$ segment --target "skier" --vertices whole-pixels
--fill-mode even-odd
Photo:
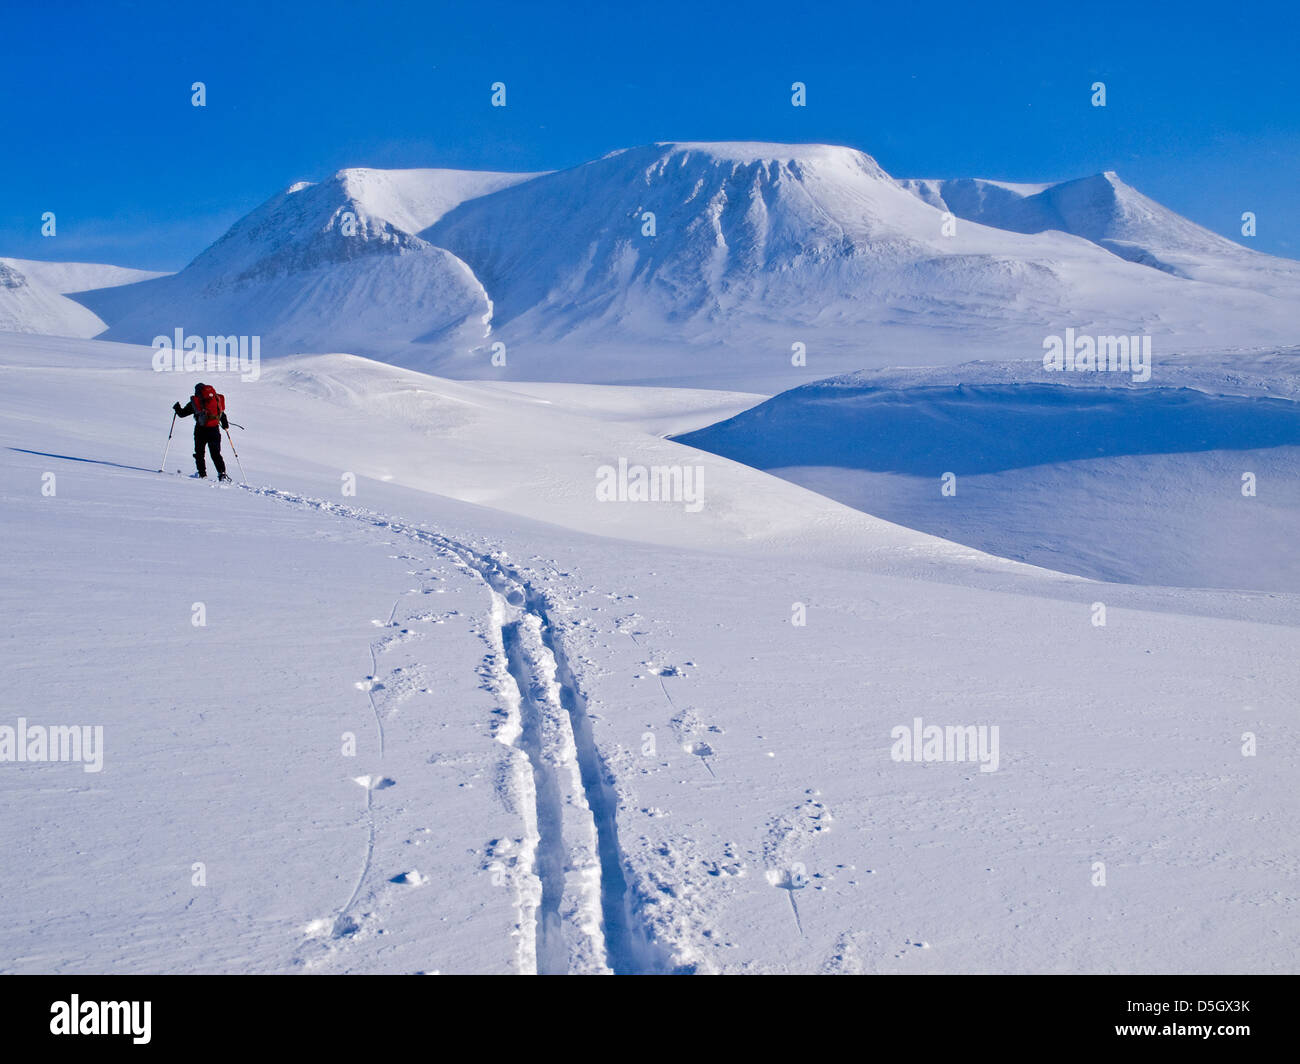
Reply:
[[[195,446],[194,457],[197,469],[193,477],[206,478],[207,474],[204,455],[205,446],[209,451],[221,482],[230,481],[221,452],[220,430],[228,428],[224,396],[216,392],[214,387],[199,382],[190,401],[183,408],[178,402],[173,404],[174,413],[181,418],[194,414],[196,421],[194,433]]]

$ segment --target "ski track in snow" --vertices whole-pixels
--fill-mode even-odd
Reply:
[[[519,854],[527,878],[515,880],[516,908],[524,935],[515,960],[520,972],[542,974],[641,974],[671,971],[671,962],[634,917],[616,825],[617,798],[592,733],[586,704],[550,617],[550,603],[502,555],[499,559],[444,535],[370,511],[267,487],[242,486],[252,493],[370,525],[436,548],[460,568],[478,576],[490,592],[489,642],[500,661],[489,660],[484,673],[507,705],[505,722],[496,730],[496,738],[517,751],[515,789],[524,803],[525,838]],[[370,787],[366,787],[369,834],[366,859],[351,897],[334,921],[334,938],[350,933],[349,914],[369,873],[376,840]],[[382,720],[370,690],[366,690],[379,729],[382,758]],[[372,642],[370,689],[377,678],[377,663]]]
[[[332,938],[337,939],[354,934],[359,925],[348,916],[358,898],[372,867],[376,833],[372,792],[375,785],[372,778],[366,777],[363,784],[366,794],[366,814],[368,833],[366,854],[351,895],[334,920],[332,927]],[[371,673],[366,682],[357,686],[364,688],[377,728],[379,756],[381,763],[384,757],[385,739],[382,717],[374,699],[378,670],[376,654],[376,643],[372,641],[369,647],[371,659]],[[401,597],[394,601],[388,624],[392,624]]]
[[[355,933],[359,925],[348,915],[358,898],[372,866],[375,841],[375,828],[372,789],[368,778],[364,785],[366,796],[367,842],[366,852],[362,866],[350,897],[335,919],[332,926],[332,936],[335,940]]]
[[[385,747],[385,737],[382,718],[374,700],[373,693],[377,682],[378,672],[376,653],[376,645],[373,641],[370,645],[371,666],[371,673],[363,685],[368,699],[376,723],[378,739],[379,755],[382,761]],[[390,627],[398,604],[395,602],[389,621]]]

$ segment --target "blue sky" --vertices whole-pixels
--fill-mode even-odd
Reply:
[[[571,166],[618,148],[659,140],[762,140],[848,144],[869,152],[894,176],[979,176],[1022,181],[1061,180],[1113,169],[1138,189],[1211,229],[1265,251],[1300,258],[1300,65],[1293,56],[1299,22],[1294,4],[1048,4],[747,2],[618,5],[481,2],[461,4],[321,1],[314,3],[32,3],[7,5],[0,47],[0,255],[178,269],[250,209],[293,181],[319,179],[344,166],[432,166],[531,171]],[[1259,217],[1255,239],[1240,237],[1240,215],[1250,209]],[[490,84],[507,83],[508,107],[489,107]],[[807,83],[808,107],[790,107],[790,84]],[[1090,85],[1107,83],[1107,108],[1092,108]],[[57,213],[58,236],[39,235],[44,211]],[[189,104],[193,81],[207,84],[207,107]]]

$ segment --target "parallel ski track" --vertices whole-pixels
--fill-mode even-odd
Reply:
[[[553,623],[548,599],[509,564],[444,535],[374,512],[273,488],[240,485],[252,493],[384,529],[438,549],[478,575],[493,594],[515,609],[514,620],[502,620],[499,633],[508,671],[518,689],[522,727],[518,744],[529,760],[533,774],[539,839],[532,869],[543,889],[534,929],[538,973],[602,970],[620,974],[654,974],[673,970],[668,959],[635,918],[617,832],[617,799],[593,736],[586,704]],[[564,925],[574,915],[563,910],[567,870],[572,868],[575,855],[565,842],[562,824],[580,814],[564,799],[553,771],[557,753],[544,741],[546,705],[536,677],[552,670],[573,742],[582,792],[594,831],[598,861],[600,925],[594,944],[601,955],[594,965],[573,966],[572,940],[590,930]],[[530,624],[538,630],[545,653],[539,654],[522,635]],[[361,888],[360,881],[335,924],[342,925]],[[373,852],[374,830],[372,821],[363,878]]]

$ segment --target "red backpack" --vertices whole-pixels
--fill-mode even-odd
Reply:
[[[225,409],[224,402],[224,396],[216,392],[215,388],[210,385],[202,385],[192,400],[197,424],[207,427],[212,427],[220,424],[220,418]]]

